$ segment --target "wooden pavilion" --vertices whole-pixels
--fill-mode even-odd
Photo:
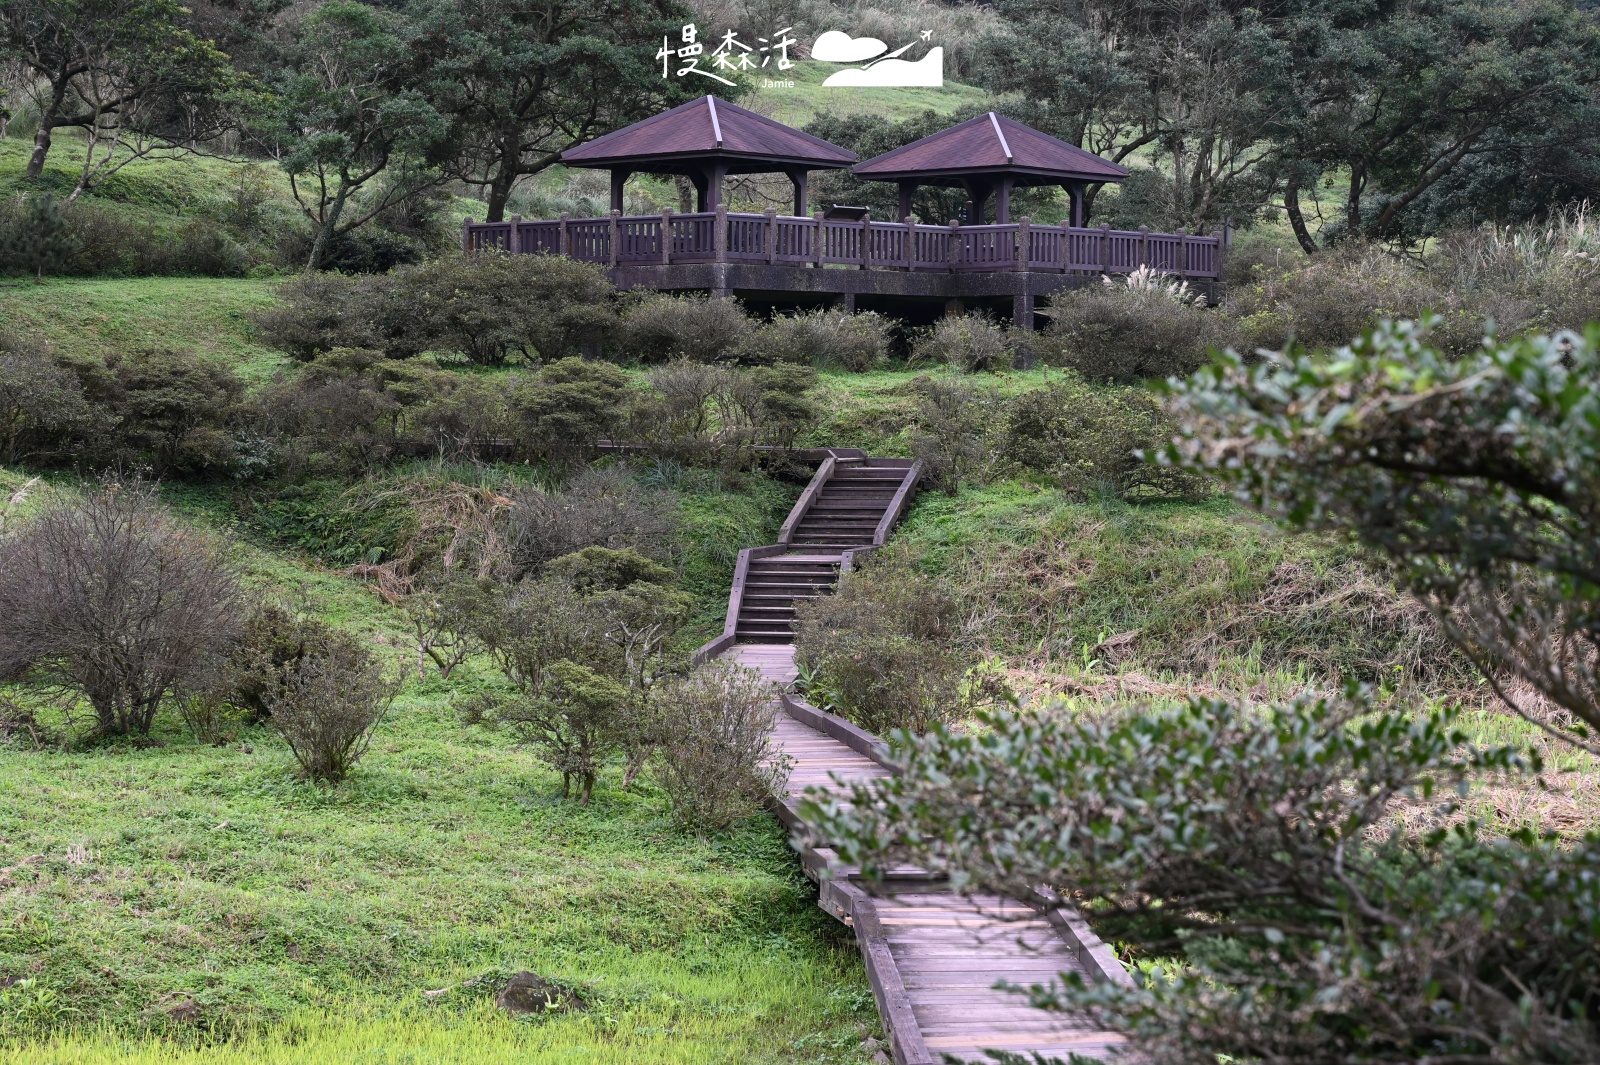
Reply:
[[[1014,188],[1060,185],[1071,197],[1071,227],[1082,227],[1085,221],[1085,187],[1091,184],[1123,181],[1129,172],[1117,164],[992,111],[856,165],[852,172],[864,179],[898,182],[900,221],[910,216],[913,192],[920,184],[965,188],[973,205],[972,224],[983,224],[985,205],[992,195],[996,201],[996,224],[1011,224],[1010,199]]]
[[[714,212],[721,205],[723,180],[731,174],[786,173],[794,186],[795,216],[807,214],[807,177],[810,170],[847,168],[858,159],[852,152],[716,97],[709,95],[608,134],[562,154],[561,160],[566,166],[609,170],[611,174],[611,208],[617,212],[623,209],[623,185],[633,173],[687,176],[696,189],[699,212]]]

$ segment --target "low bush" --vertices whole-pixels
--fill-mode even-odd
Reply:
[[[536,373],[525,374],[505,384],[506,407],[512,439],[520,456],[559,466],[569,465],[593,454],[598,440],[616,437],[628,418],[635,397],[626,373],[608,363],[573,357],[547,364]]]
[[[86,428],[93,423],[95,414],[77,377],[43,352],[27,350],[8,351],[5,343],[0,340],[0,463],[11,464],[24,459],[48,460],[71,454]]]
[[[322,619],[268,601],[255,605],[240,626],[237,639],[227,650],[218,667],[215,687],[223,693],[223,698],[245,712],[251,721],[265,720],[270,714],[271,705],[281,697],[285,676],[297,673],[301,662],[310,656],[328,653],[339,638],[338,630]]]
[[[724,830],[737,822],[761,812],[764,802],[781,788],[787,776],[787,766],[771,739],[777,710],[774,690],[757,673],[731,663],[718,661],[701,667],[687,676],[662,685],[659,700],[670,712],[662,714],[657,776],[670,801],[675,819],[684,826],[702,833]]]
[[[382,662],[351,635],[339,631],[284,666],[276,685],[269,689],[264,699],[273,727],[289,746],[306,778],[333,784],[343,780],[367,749],[374,727],[382,719],[399,688],[398,682],[389,678]]]
[[[179,522],[162,508],[152,490],[139,485],[110,485],[84,499],[53,507],[0,542],[0,647],[0,659],[24,664],[34,677],[90,704],[99,735],[148,734],[162,701],[202,671],[230,639],[240,590],[227,545]]]
[[[673,498],[667,493],[644,489],[626,468],[612,467],[582,470],[560,489],[520,488],[511,493],[512,504],[507,513],[507,543],[516,574],[534,573],[551,561],[589,547],[629,548],[653,559],[671,558],[679,531]]]
[[[915,417],[916,427],[911,438],[912,455],[923,463],[923,478],[929,484],[954,496],[962,483],[986,468],[993,457],[987,434],[996,413],[996,403],[990,394],[959,381],[944,381],[920,377],[912,381],[917,395]]]
[[[942,318],[915,340],[912,347],[912,362],[942,364],[964,372],[992,371],[1011,368],[1016,362],[1016,340],[1009,332],[991,319],[981,315],[965,315]]]
[[[756,325],[745,313],[737,301],[724,297],[678,296],[655,294],[640,298],[622,313],[619,324],[619,349],[624,358],[646,364],[656,364],[678,359],[700,362],[735,361],[752,341]]]
[[[1172,466],[1157,465],[1140,456],[1161,451],[1176,435],[1178,429],[1159,401],[1141,388],[1093,386],[1073,377],[1011,398],[1004,405],[996,451],[1001,460],[1057,480],[1064,487],[1082,494],[1104,493],[1123,499],[1191,496],[1203,490],[1203,481],[1194,474]]]
[[[654,457],[689,463],[715,463],[727,469],[744,468],[751,456],[751,449],[760,446],[789,447],[802,430],[816,420],[819,412],[808,395],[818,379],[813,368],[794,364],[755,367],[711,366],[680,360],[650,370],[648,380],[653,392],[635,406],[628,437],[643,444]]]
[[[747,345],[747,353],[753,361],[768,363],[793,363],[818,367],[838,367],[851,372],[864,373],[881,364],[888,354],[892,321],[874,312],[849,313],[821,309],[780,316],[756,330]]]
[[[1194,301],[1180,283],[1143,272],[1124,281],[1089,286],[1052,299],[1049,326],[1035,341],[1035,351],[1046,363],[1070,368],[1093,380],[1127,381],[1190,374],[1206,362],[1210,349],[1235,341],[1229,318]]]
[[[849,576],[835,593],[798,606],[796,622],[796,655],[809,697],[879,735],[898,729],[921,733],[935,723],[952,720],[970,708],[964,683],[965,663],[953,646],[957,622],[955,597],[937,581],[916,573],[905,565],[881,561]]]
[[[118,395],[115,412],[119,419],[117,430],[125,454],[138,463],[149,466],[157,475],[207,473],[228,470],[236,460],[235,441],[229,425],[244,393],[244,381],[226,364],[186,351],[157,349],[138,352],[110,364],[115,373]]]
[[[281,304],[257,316],[257,326],[266,342],[303,361],[339,348],[376,348],[391,358],[409,358],[427,351],[459,356],[475,364],[496,365],[516,355],[529,362],[558,360],[587,351],[598,355],[615,328],[614,290],[601,268],[557,256],[481,254],[466,257],[447,255],[426,263],[400,266],[388,274],[351,277],[334,274],[306,275],[280,288]]]

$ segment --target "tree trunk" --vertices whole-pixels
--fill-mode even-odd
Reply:
[[[323,259],[332,240],[346,200],[348,196],[348,187],[342,174],[339,187],[334,200],[328,208],[323,222],[319,229],[308,258],[305,272],[310,273],[320,269]]]
[[[1285,209],[1293,231],[1299,244],[1308,255],[1315,255],[1319,249],[1308,229],[1299,203],[1299,177],[1293,177],[1288,180],[1284,193]]]
[[[500,222],[504,220],[506,206],[517,176],[515,168],[502,164],[489,186],[486,218],[486,222]]]
[[[1364,183],[1364,171],[1359,167],[1353,167],[1350,175],[1346,207],[1346,238],[1354,239],[1361,233],[1361,200]]]
[[[34,148],[25,171],[25,177],[30,180],[36,179],[41,175],[51,144],[51,133],[47,118],[43,117],[35,136]]]

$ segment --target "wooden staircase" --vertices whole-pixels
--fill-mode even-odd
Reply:
[[[786,519],[776,544],[741,550],[737,564],[723,635],[697,650],[696,661],[711,659],[736,643],[791,644],[797,604],[833,592],[840,575],[859,555],[881,546],[911,501],[921,466],[911,460],[862,457],[859,451],[828,454]]]

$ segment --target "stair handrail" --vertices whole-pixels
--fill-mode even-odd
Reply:
[[[742,605],[742,599],[749,573],[749,565],[752,560],[783,553],[787,549],[780,545],[768,545],[742,549],[739,551],[722,634],[699,647],[692,655],[692,664],[699,665],[715,657],[737,642],[737,624]]]
[[[872,546],[877,547],[885,544],[890,533],[908,503],[922,469],[921,459],[912,463],[876,528],[873,537]]]
[[[831,454],[820,465],[794,505],[779,532],[777,542],[782,545],[791,545],[795,529],[815,501],[823,486],[833,475],[837,459]]]

